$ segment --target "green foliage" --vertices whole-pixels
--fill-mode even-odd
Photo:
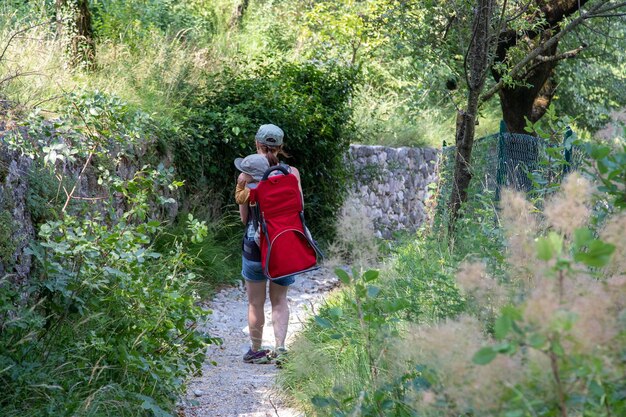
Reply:
[[[585,144],[586,153],[590,157],[588,161],[588,170],[593,173],[601,183],[600,190],[608,195],[611,205],[622,210],[626,207],[626,191],[623,184],[626,183],[626,142],[621,141],[621,143],[609,144],[594,143],[592,142]]]
[[[71,129],[92,139],[96,139],[109,146],[130,145],[134,144],[141,145],[141,141],[150,139],[155,129],[151,116],[143,111],[133,108],[118,97],[96,90],[67,94],[63,103],[65,110],[64,118],[70,122]]]
[[[36,111],[23,123],[25,132],[17,129],[5,138],[9,147],[34,159],[31,194],[27,199],[39,226],[38,240],[29,245],[35,268],[28,280],[13,281],[9,274],[0,281],[0,384],[6,387],[0,406],[3,415],[76,416],[170,414],[188,376],[202,368],[206,344],[218,342],[197,329],[198,322],[208,314],[196,305],[194,257],[187,252],[190,245],[200,245],[208,235],[207,224],[192,218],[162,252],[155,250],[154,238],[163,234],[166,226],[159,221],[166,206],[175,202],[171,196],[182,183],[173,179],[174,169],[162,166],[121,167],[141,155],[145,163],[152,158],[141,149],[154,132],[150,117],[134,110],[115,97],[96,92],[70,95],[62,117],[49,123]],[[76,200],[75,189],[88,169],[101,194],[96,206]]]
[[[155,239],[155,249],[161,253],[168,253],[176,249],[176,245],[182,241],[190,263],[186,266],[195,276],[192,283],[202,298],[206,298],[214,293],[216,289],[226,285],[231,285],[241,280],[241,259],[238,255],[241,249],[240,220],[237,218],[230,221],[225,216],[222,221],[217,221],[205,226],[204,232],[196,237],[187,238],[189,224],[193,225],[204,224],[189,214],[186,226],[182,224],[167,228]]]
[[[27,130],[28,137],[18,129],[14,129],[4,138],[9,148],[33,159],[37,159],[47,166],[58,169],[62,164],[75,162],[78,157],[86,158],[90,154],[104,153],[108,157],[109,148],[112,152],[118,151],[114,159],[132,156],[132,152],[141,152],[140,147],[151,139],[155,132],[154,122],[148,114],[133,108],[116,96],[104,93],[97,90],[66,94],[60,104],[61,117],[49,122],[38,107],[20,121],[20,126]]]
[[[427,322],[453,316],[461,312],[465,307],[463,299],[459,293],[454,281],[454,275],[458,262],[465,256],[452,252],[445,241],[436,236],[425,235],[400,244],[396,250],[396,267],[400,275],[408,278],[397,280],[396,290],[398,299],[411,300],[406,310],[406,318],[415,322]]]
[[[347,171],[343,158],[350,139],[350,110],[348,106],[356,76],[354,70],[333,65],[302,64],[271,62],[238,72],[226,71],[211,77],[207,83],[211,88],[202,91],[190,105],[193,111],[186,123],[186,136],[175,144],[176,164],[192,191],[205,193],[210,189],[222,197],[224,202],[231,203],[235,174],[233,160],[237,157],[255,152],[254,134],[261,124],[274,123],[285,131],[285,149],[292,157],[285,161],[300,171],[309,225],[316,236],[328,237],[332,236],[332,222],[343,200]]]
[[[2,242],[0,242],[0,258],[5,266],[9,263],[12,262],[15,251],[17,247],[13,239],[13,234],[15,230],[15,225],[12,213],[6,208],[0,206],[0,236],[3,236]]]
[[[134,178],[123,185],[125,189],[136,189],[132,196],[127,195],[129,208],[118,222],[109,226],[97,215],[82,219],[70,216],[43,224],[39,233],[39,242],[30,246],[38,265],[38,275],[18,290],[4,284],[0,289],[5,303],[0,319],[2,327],[2,371],[0,377],[7,388],[0,405],[4,415],[104,415],[121,413],[116,402],[120,397],[125,399],[124,412],[138,413],[147,400],[155,407],[172,408],[176,393],[181,392],[186,376],[200,368],[204,360],[204,347],[213,340],[196,329],[197,321],[206,314],[196,305],[191,283],[195,277],[188,269],[190,262],[182,244],[178,244],[167,254],[156,253],[151,246],[151,239],[162,227],[158,221],[138,222],[144,219],[144,192],[150,192],[155,177],[146,172],[138,172]],[[190,230],[197,241],[203,234],[191,223]],[[30,299],[19,301],[19,293],[30,293]]]
[[[41,162],[35,161],[28,173],[28,193],[26,197],[27,208],[34,226],[37,227],[49,220],[54,220],[58,218],[58,215],[65,201],[63,197],[62,187],[71,188],[71,182],[65,179],[60,187],[58,179],[54,177],[54,173],[49,168],[44,166]]]
[[[180,35],[198,41],[216,34],[219,23],[218,11],[214,3],[204,0],[194,0],[182,2],[171,0],[154,0],[144,1],[134,0],[121,2],[112,0],[99,0],[93,4],[92,12],[94,29],[98,37],[106,40],[113,39],[132,46],[138,46],[137,41],[149,35],[151,31],[158,31],[172,35]]]
[[[623,354],[621,348],[590,350],[581,346],[577,338],[585,337],[587,322],[565,291],[573,285],[566,282],[588,272],[581,268],[580,263],[598,272],[608,264],[616,246],[595,238],[589,229],[578,228],[571,241],[564,241],[563,236],[553,231],[537,239],[537,259],[550,265],[546,273],[553,276],[557,284],[553,289],[544,288],[559,295],[560,305],[554,316],[542,318],[548,323],[537,323],[530,306],[523,303],[504,307],[496,321],[495,336],[498,343],[484,347],[474,354],[473,363],[480,365],[489,365],[499,355],[526,358],[544,356],[550,363],[557,394],[554,398],[545,398],[532,381],[525,381],[515,389],[516,393],[506,404],[507,414],[525,415],[529,400],[536,404],[533,408],[542,407],[544,415],[554,415],[572,412],[592,416],[608,416],[623,413],[626,407],[623,395],[624,382],[614,358]],[[589,287],[602,285],[591,281],[578,284],[578,298],[594,302]],[[622,343],[625,332],[623,325],[617,324],[616,344]],[[594,326],[606,326],[603,318]],[[607,309],[604,314],[614,314],[613,309]],[[582,277],[584,281],[591,277]],[[603,291],[599,288],[591,291]]]
[[[531,172],[526,172],[532,183],[532,187],[529,191],[529,195],[540,204],[546,197],[558,190],[564,175],[573,169],[577,169],[582,162],[574,159],[572,155],[575,150],[578,155],[582,142],[571,129],[572,120],[566,116],[560,117],[557,112],[557,108],[552,102],[541,119],[533,124],[527,117],[525,131],[543,140],[537,165]]]
[[[311,396],[311,403],[322,416],[328,411],[333,410],[331,415],[346,416],[356,413],[363,415],[376,415],[382,412],[386,415],[402,415],[406,410],[397,399],[402,398],[407,391],[407,387],[416,383],[421,377],[419,373],[406,374],[398,378],[389,380],[385,373],[388,359],[386,352],[388,339],[399,336],[399,319],[404,311],[411,305],[409,298],[397,297],[385,290],[384,283],[379,278],[379,271],[369,270],[359,276],[355,270],[350,274],[340,268],[335,271],[346,288],[346,293],[342,307],[329,308],[313,319],[319,331],[328,330],[334,343],[341,343],[346,350],[363,350],[360,359],[367,365],[368,374],[360,375],[362,379],[357,384],[339,385],[340,378],[335,378],[331,396],[326,397],[318,395]]]
[[[607,19],[601,24],[597,22],[579,27],[575,37],[565,37],[563,43],[558,48],[563,51],[571,50],[584,45],[588,47],[580,54],[582,58],[565,60],[557,67],[556,77],[559,87],[555,99],[555,103],[560,113],[576,118],[578,125],[593,132],[601,128],[608,122],[611,111],[615,109],[620,110],[626,106],[626,98],[621,92],[626,89],[626,79],[623,75],[626,68],[625,54],[626,46],[626,30],[623,23],[620,19]]]
[[[555,104],[551,103],[543,117],[537,122],[533,123],[526,117],[526,124],[525,131],[534,136],[542,138],[552,144],[558,144],[564,142],[563,138],[565,138],[567,133],[570,129],[572,121],[568,116],[559,117]]]
[[[410,387],[428,383],[423,378],[424,370],[415,370],[396,376],[392,370],[396,365],[388,342],[400,336],[408,322],[431,322],[435,319],[454,316],[464,309],[464,302],[454,284],[452,272],[442,273],[439,260],[429,254],[424,258],[423,247],[414,255],[415,246],[406,245],[398,262],[401,269],[396,273],[369,270],[361,274],[355,270],[350,272],[340,269],[335,271],[344,287],[340,294],[330,299],[307,326],[291,350],[291,359],[279,379],[301,403],[303,407],[316,415],[350,415],[355,412],[364,415],[408,415],[402,400]],[[304,360],[313,362],[307,367],[303,367]],[[411,256],[415,259],[415,264],[408,261]],[[426,274],[439,269],[434,275]]]
[[[313,406],[323,415],[349,408],[357,402],[356,409],[362,405],[357,399],[359,391],[368,389],[377,384],[385,365],[385,342],[388,337],[397,336],[399,327],[398,317],[408,305],[407,300],[394,298],[392,294],[385,290],[383,279],[376,270],[369,270],[360,275],[357,270],[350,273],[338,268],[336,274],[345,286],[343,290],[326,304],[308,325],[290,353],[290,361],[285,364],[285,371],[281,377],[284,385],[298,389],[294,394],[303,398],[305,408],[309,410]],[[366,407],[377,407],[379,400],[372,401],[368,396]],[[312,361],[309,367],[301,368],[303,361]]]

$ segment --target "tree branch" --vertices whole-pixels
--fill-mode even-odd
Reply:
[[[624,7],[626,7],[626,2],[623,2],[619,3],[608,6],[605,8],[600,7],[599,9],[595,10],[594,9],[594,13],[599,14],[604,14],[610,11],[618,9]],[[590,16],[593,17],[595,16]]]
[[[10,36],[0,55],[0,61],[2,61],[10,45],[14,38],[15,38],[19,35],[37,27],[50,23],[54,21],[53,19],[47,21],[30,26],[17,31]]]
[[[592,18],[606,18],[621,17],[626,16],[626,12],[622,13],[608,14],[597,14],[593,16],[589,17]]]
[[[19,77],[26,76],[42,75],[43,74],[34,71],[30,71],[28,72],[20,73],[18,72],[12,75],[9,75],[2,79],[0,79],[0,86],[5,83],[9,82],[14,79]]]
[[[514,77],[520,73],[524,68],[528,64],[554,45],[563,37],[587,19],[592,18],[597,11],[606,4],[600,1],[599,3],[591,7],[588,12],[582,14],[572,21],[554,36],[544,43],[538,46],[530,52],[519,62],[515,65],[507,75],[510,77]],[[484,103],[496,94],[504,85],[505,75],[500,80],[485,93],[480,99],[480,104]],[[626,2],[622,4],[626,5]]]
[[[504,0],[502,7],[501,13],[498,25],[498,33],[502,32],[506,26],[507,20],[506,18],[505,20],[505,15],[508,1]]]
[[[557,61],[565,59],[573,58],[579,54],[583,50],[587,47],[582,45],[577,48],[573,50],[568,51],[558,55],[549,56],[545,56],[539,55],[536,59],[537,62],[532,65],[527,71],[525,71],[524,75],[519,78],[525,79],[533,70],[544,63]]]
[[[537,56],[536,60],[542,62],[540,63],[551,62],[571,58],[572,58],[579,54],[586,47],[582,45],[577,48],[557,55],[549,56],[545,56],[541,55]]]

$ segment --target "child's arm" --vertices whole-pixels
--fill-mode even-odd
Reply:
[[[235,193],[235,200],[237,204],[242,205],[247,205],[249,197],[249,189],[245,186],[253,180],[251,176],[245,173],[241,173],[238,178]]]

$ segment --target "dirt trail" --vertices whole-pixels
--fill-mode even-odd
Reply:
[[[241,359],[249,347],[249,337],[247,323],[247,307],[245,290],[243,286],[222,290],[207,306],[214,311],[206,325],[206,330],[210,335],[222,338],[224,342],[221,346],[210,346],[207,352],[207,361],[203,367],[203,375],[192,380],[189,385],[184,412],[185,417],[300,417],[297,411],[284,406],[273,386],[277,370],[274,364],[264,365],[245,364]],[[319,304],[325,294],[339,284],[333,271],[323,268],[297,277],[296,282],[290,287],[288,295],[291,311],[287,341],[287,347],[294,335],[302,328],[302,324],[311,312],[311,307]],[[268,296],[265,307],[266,315],[265,327],[262,346],[273,347],[274,341]],[[212,365],[209,361],[215,361],[217,366]]]

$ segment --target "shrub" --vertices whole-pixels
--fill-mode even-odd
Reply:
[[[176,165],[194,193],[206,193],[211,189],[223,198],[224,205],[231,204],[235,176],[233,160],[237,157],[255,152],[254,135],[261,124],[274,123],[285,131],[285,149],[292,156],[285,161],[300,169],[309,225],[317,237],[332,237],[333,221],[343,200],[346,178],[346,168],[343,158],[349,144],[350,132],[350,110],[348,106],[356,76],[355,70],[330,64],[268,62],[237,72],[228,69],[207,79],[207,88],[199,93],[189,105],[192,113],[188,119],[185,128],[186,136],[175,144]]]
[[[487,267],[477,251],[463,263],[457,274],[458,287],[471,308],[464,314],[424,324],[390,321],[384,310],[390,299],[370,271],[359,278],[345,278],[345,272],[338,272],[350,286],[345,297],[320,310],[306,335],[305,351],[295,344],[294,361],[301,355],[321,355],[344,372],[348,380],[319,368],[309,372],[288,368],[283,375],[286,384],[312,415],[415,416],[440,417],[466,415],[494,416],[548,416],[565,415],[603,417],[623,414],[626,410],[623,358],[626,332],[624,295],[626,291],[623,230],[625,218],[621,210],[620,188],[606,178],[607,170],[596,171],[601,183],[599,200],[614,203],[607,212],[594,212],[593,185],[579,173],[570,174],[556,193],[545,201],[543,210],[538,210],[522,194],[510,192],[503,193],[501,217],[505,240],[506,270]],[[396,329],[397,339],[373,344],[372,334],[384,335],[388,328]],[[443,256],[437,265],[457,266],[459,258]],[[595,166],[608,155],[597,149],[591,163]],[[411,297],[399,298],[407,303],[399,312],[411,309]],[[610,164],[617,177],[622,171],[617,164]],[[413,251],[409,250],[399,260],[402,265]],[[362,351],[361,356],[353,354],[357,347]],[[418,295],[428,299],[428,294],[418,291]],[[365,367],[365,374],[353,371]],[[602,215],[602,223],[592,217]]]
[[[226,285],[231,285],[241,280],[241,260],[239,256],[233,256],[233,254],[239,254],[241,242],[241,235],[232,229],[240,230],[240,219],[229,221],[229,217],[225,216],[222,220],[213,222],[207,226],[207,234],[200,240],[187,240],[187,222],[180,222],[176,225],[166,228],[155,240],[155,249],[161,253],[167,253],[176,249],[176,245],[180,244],[181,240],[185,241],[185,249],[188,259],[187,269],[194,273],[193,287],[197,289],[201,298],[206,298],[212,295],[216,290]],[[181,219],[187,218],[191,221],[198,222],[191,215],[185,216],[180,215]]]
[[[128,45],[134,45],[144,36],[149,36],[151,31],[159,31],[163,33],[176,34],[184,33],[186,37],[194,38],[198,41],[205,37],[215,35],[219,22],[219,18],[215,5],[203,1],[195,0],[183,2],[177,2],[173,0],[157,0],[141,1],[133,0],[121,2],[108,0],[95,2],[92,8],[93,24],[97,36],[103,39],[121,40]]]
[[[192,219],[164,251],[156,251],[152,240],[163,231],[164,208],[175,202],[171,196],[182,183],[173,180],[173,168],[123,165],[139,155],[149,159],[141,150],[153,133],[151,119],[143,113],[133,111],[119,99],[97,93],[69,96],[65,115],[54,121],[46,121],[37,112],[4,138],[8,146],[34,159],[32,177],[39,171],[41,183],[34,186],[28,202],[40,224],[38,238],[29,248],[35,262],[30,275],[25,281],[8,274],[0,280],[0,385],[4,389],[0,404],[0,414],[8,416],[28,415],[55,416],[145,415],[149,410],[156,415],[168,415],[183,390],[186,377],[202,368],[206,343],[217,342],[198,330],[198,322],[208,314],[196,304],[194,262],[187,251],[191,244],[200,244],[208,233],[205,223]],[[98,184],[99,198],[93,201],[78,195],[78,185],[87,179],[84,174]],[[52,199],[48,189],[64,191],[61,198]]]
[[[409,322],[431,322],[436,318],[456,316],[465,305],[454,283],[452,274],[440,274],[434,277],[419,275],[407,275],[391,271],[367,271],[361,274],[356,269],[349,274],[342,270],[336,270],[345,287],[326,302],[291,347],[291,359],[280,376],[280,383],[309,415],[334,416],[345,416],[357,409],[361,415],[408,415],[399,413],[403,406],[397,399],[402,398],[407,384],[419,383],[421,376],[411,372],[397,374],[397,354],[393,351],[390,342],[401,335]],[[432,259],[432,263],[437,264],[438,259]]]
[[[466,413],[488,416],[513,415],[568,415],[607,416],[623,414],[626,408],[623,392],[624,363],[622,359],[626,330],[623,319],[625,282],[622,276],[624,269],[623,261],[612,257],[623,242],[614,229],[623,226],[623,214],[615,214],[601,233],[607,241],[599,240],[587,226],[591,212],[591,183],[576,173],[567,177],[558,193],[546,202],[543,216],[531,210],[523,195],[510,192],[503,196],[503,220],[506,226],[511,264],[511,277],[519,281],[518,285],[503,287],[496,285],[485,287],[485,277],[464,281],[466,289],[472,292],[479,302],[485,303],[485,296],[494,296],[494,292],[510,292],[508,303],[500,308],[492,331],[484,336],[484,322],[477,328],[475,319],[473,329],[461,322],[450,322],[435,330],[413,329],[407,341],[397,350],[406,352],[410,362],[424,364],[435,370],[429,379],[429,386],[417,389],[409,406],[418,415],[456,415]],[[432,341],[445,339],[453,326],[456,333],[479,338],[472,349],[444,351],[433,346]],[[410,352],[406,346],[424,346],[420,351]],[[445,343],[452,347],[459,343]]]
[[[1,369],[0,381],[5,388],[0,408],[5,416],[30,415],[50,416],[65,415],[136,415],[149,408],[155,411],[172,410],[177,394],[181,394],[186,376],[201,369],[206,343],[215,341],[197,330],[198,320],[207,314],[194,304],[196,299],[190,284],[195,277],[188,269],[189,260],[182,244],[176,244],[170,253],[156,253],[150,245],[151,237],[162,227],[158,221],[136,222],[144,217],[144,192],[151,189],[153,176],[141,171],[123,186],[136,190],[136,197],[128,201],[130,207],[121,220],[109,226],[95,213],[82,219],[66,215],[61,220],[44,223],[39,232],[40,243],[31,244],[31,251],[37,262],[37,273],[20,288],[6,281],[0,284]],[[191,229],[197,241],[204,234],[196,227]],[[21,294],[29,294],[28,299],[21,299]]]
[[[357,199],[353,196],[349,195],[342,207],[336,219],[336,237],[330,245],[328,249],[328,256],[326,260],[326,264],[336,266],[348,264],[353,265],[358,268],[366,268],[377,264],[379,256],[379,242],[376,236],[372,220],[368,215],[364,207],[360,205]]]

